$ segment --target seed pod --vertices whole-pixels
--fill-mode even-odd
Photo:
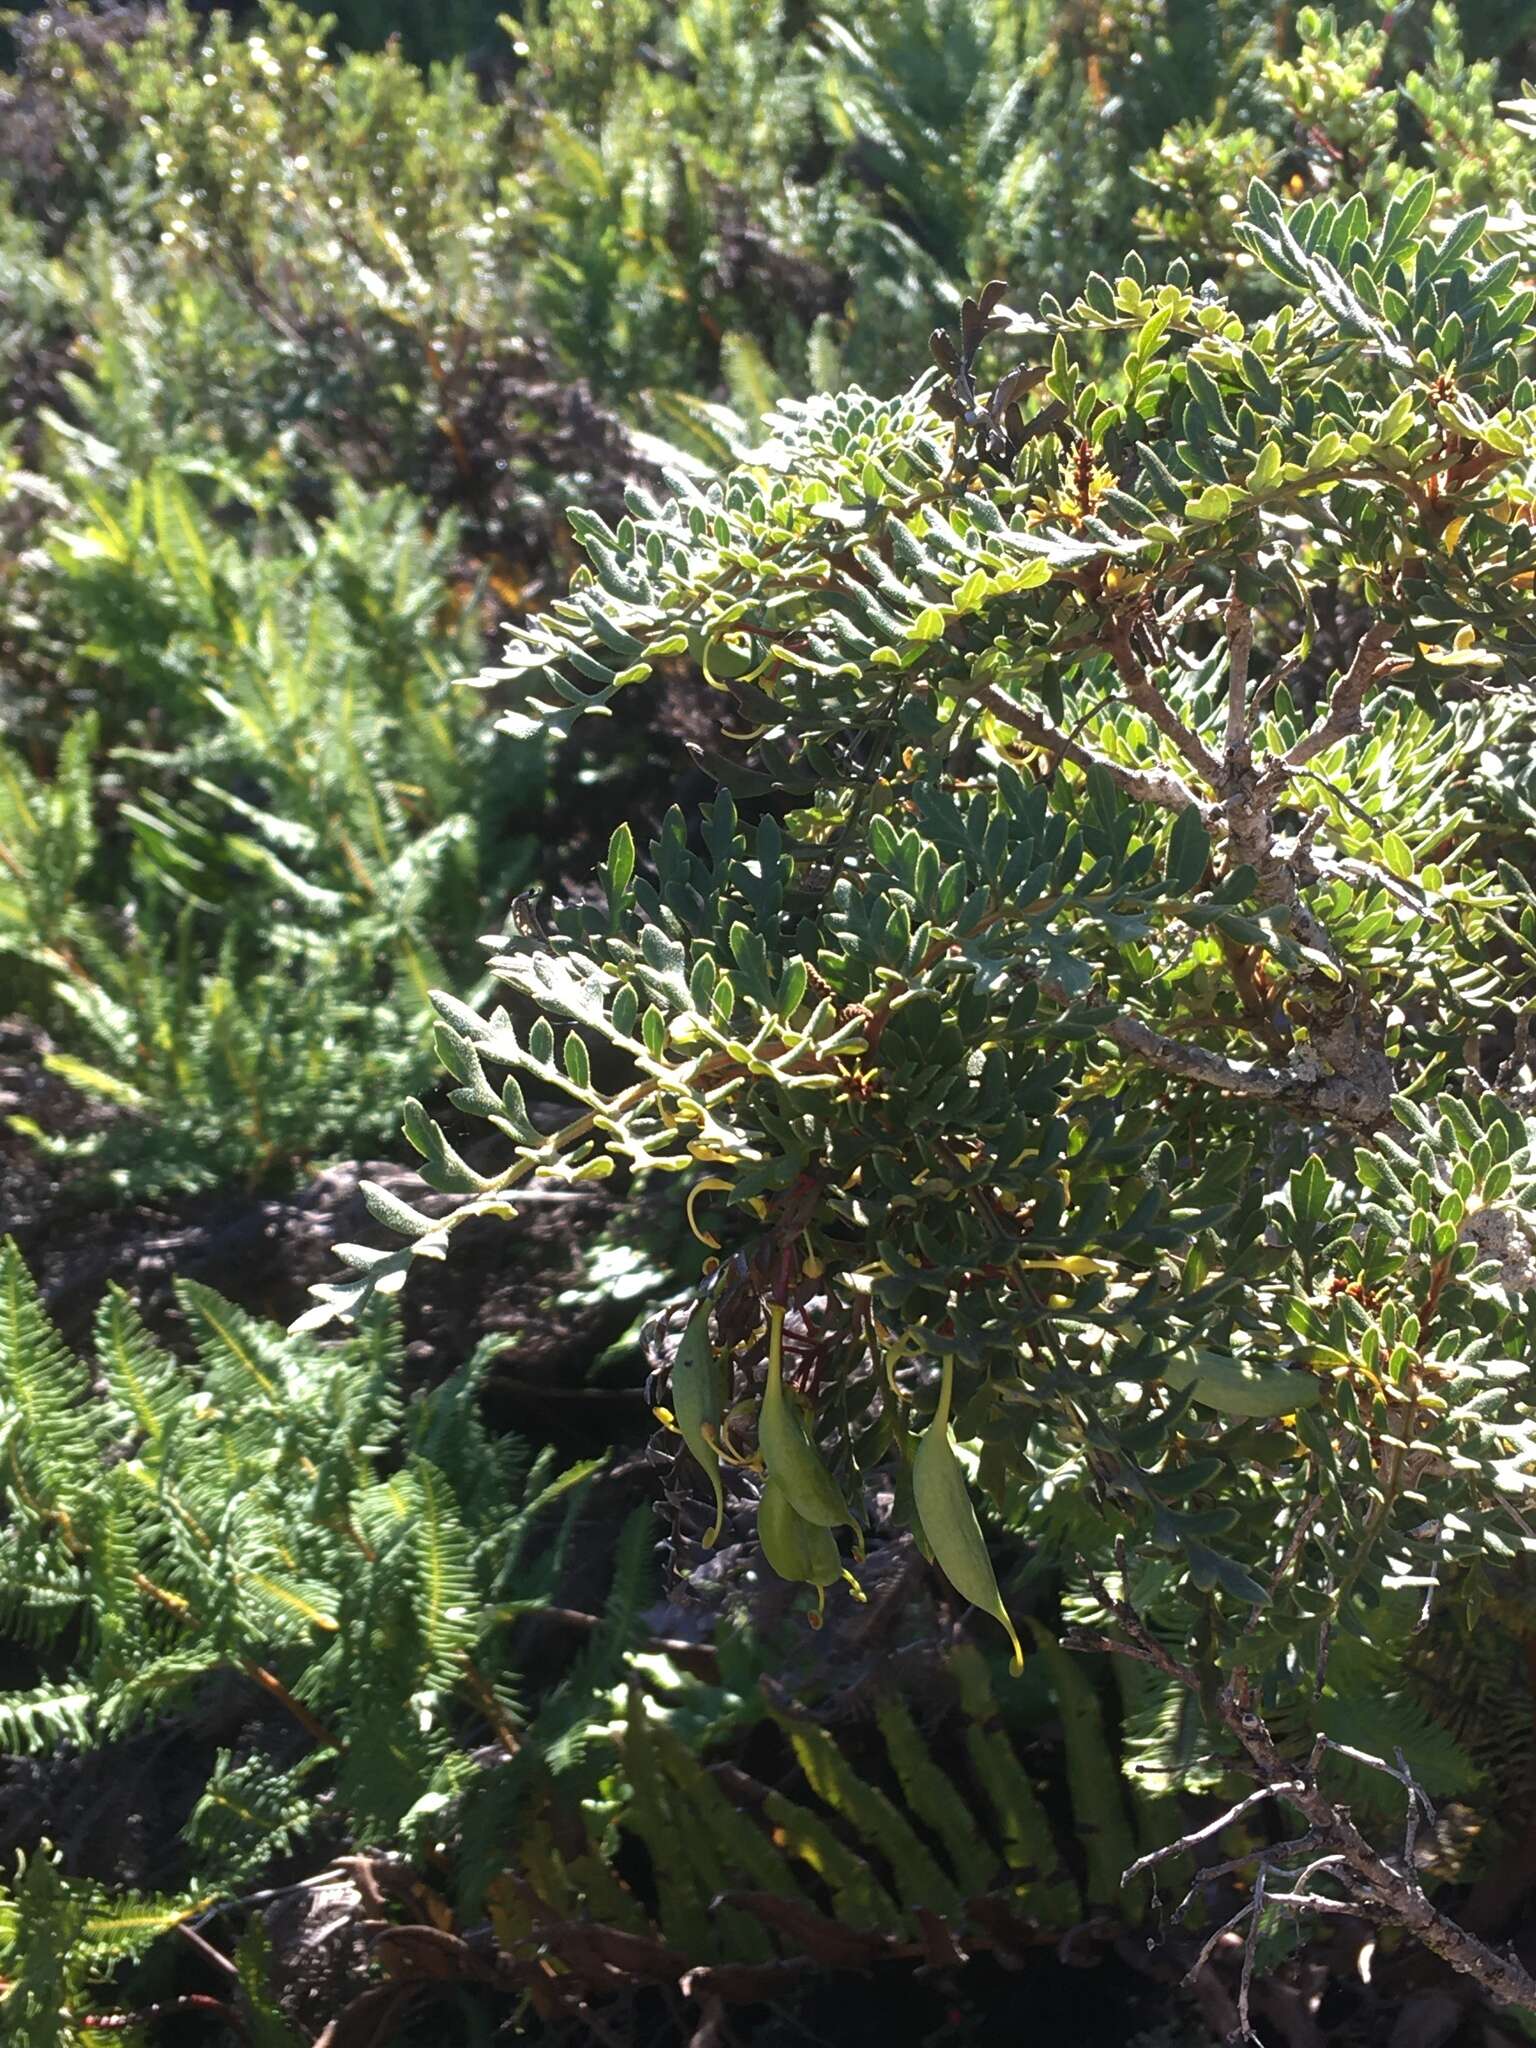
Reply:
[[[759,1504],[758,1535],[766,1559],[778,1576],[823,1587],[835,1582],[842,1569],[836,1542],[830,1530],[809,1522],[796,1511],[781,1486],[769,1476]]]
[[[858,1532],[858,1527],[839,1489],[810,1438],[783,1383],[782,1362],[784,1307],[773,1303],[768,1310],[770,1334],[768,1372],[759,1419],[759,1446],[767,1473],[782,1490],[787,1501],[805,1521],[827,1530],[846,1524]]]
[[[715,1495],[716,1522],[703,1540],[705,1548],[714,1546],[723,1527],[724,1499],[718,1451],[708,1432],[718,1435],[723,1399],[722,1370],[709,1335],[709,1305],[706,1299],[694,1307],[671,1366],[671,1404],[675,1423],[690,1453],[705,1472]]]
[[[1008,1633],[1014,1650],[1012,1669],[1015,1676],[1023,1669],[1023,1650],[1003,1602],[956,1450],[949,1422],[953,1388],[953,1358],[943,1358],[940,1400],[932,1422],[919,1440],[911,1466],[914,1500],[923,1533],[941,1571],[960,1595],[998,1620]]]
[[[782,1488],[769,1476],[759,1504],[758,1537],[766,1560],[776,1574],[785,1580],[808,1583],[817,1589],[818,1609],[812,1624],[819,1627],[825,1587],[836,1582],[843,1571],[837,1545],[830,1530],[806,1520],[794,1509]]]

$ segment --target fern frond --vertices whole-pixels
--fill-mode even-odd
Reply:
[[[763,1799],[764,1818],[772,1825],[775,1840],[787,1856],[797,1858],[829,1890],[836,1915],[854,1929],[873,1932],[903,1925],[903,1911],[865,1855],[845,1841],[820,1813],[774,1788]]]
[[[713,1890],[701,1880],[696,1862],[686,1851],[690,1840],[685,1816],[669,1789],[657,1762],[643,1696],[638,1688],[630,1688],[620,1755],[631,1792],[623,1816],[623,1825],[644,1844],[649,1855],[659,1923],[671,1939],[686,1944],[693,1953],[711,1954],[710,1913]]]
[[[267,1927],[260,1915],[250,1917],[235,1950],[234,1961],[249,2020],[253,2048],[304,2048],[303,2038],[290,2027],[281,2010],[275,1989],[276,1979]]]
[[[191,1324],[198,1343],[201,1366],[209,1391],[238,1415],[253,1404],[266,1408],[280,1406],[290,1378],[290,1349],[283,1336],[196,1282],[181,1280],[177,1286],[178,1299]]]
[[[335,1635],[339,1626],[335,1611],[334,1589],[323,1583],[244,1565],[239,1572],[240,1583],[247,1596],[257,1603],[266,1627],[254,1626],[253,1633],[265,1639],[289,1640],[297,1629],[303,1633],[298,1639],[307,1639],[308,1631]]]
[[[1507,1585],[1492,1597],[1463,1608],[1461,1584],[1442,1593],[1440,1607],[1428,1631],[1413,1645],[1407,1687],[1419,1707],[1452,1738],[1472,1766],[1468,1778],[1497,1788],[1496,1833],[1517,1832],[1536,1792],[1536,1716],[1533,1712],[1533,1640],[1536,1636],[1536,1619],[1525,1583],[1529,1568],[1523,1562],[1507,1575]]]
[[[1393,1763],[1400,1748],[1414,1776],[1432,1800],[1475,1794],[1479,1775],[1475,1762],[1455,1736],[1431,1715],[1409,1687],[1392,1643],[1402,1625],[1384,1627],[1380,1642],[1341,1634],[1330,1647],[1325,1688],[1307,1720],[1332,1739]],[[1358,1809],[1386,1818],[1402,1812],[1402,1790],[1394,1779],[1342,1757],[1332,1756],[1322,1769],[1330,1793]]]
[[[549,1501],[565,1501],[564,1511],[551,1536],[542,1530],[530,1504],[498,1519],[495,1540],[488,1548],[482,1563],[491,1574],[490,1591],[503,1620],[547,1603],[552,1588],[568,1567],[571,1548],[581,1521],[580,1486],[608,1461],[600,1458],[572,1468],[572,1487],[559,1486],[548,1495]],[[530,1483],[537,1482],[541,1458],[530,1473]]]
[[[85,1685],[42,1687],[0,1695],[0,1747],[11,1754],[46,1754],[67,1743],[88,1747],[96,1738],[96,1718],[100,1703],[94,1691]]]
[[[649,1515],[637,1508],[626,1521],[617,1546],[614,1577],[597,1628],[593,1630],[570,1672],[543,1702],[534,1728],[523,1738],[526,1746],[555,1781],[579,1769],[604,1717],[598,1707],[621,1679],[649,1576]]]
[[[34,1649],[52,1643],[66,1627],[78,1619],[86,1594],[79,1567],[57,1543],[35,1542],[13,1529],[0,1549],[0,1629],[9,1640]]]
[[[499,1508],[502,1517],[515,1515],[524,1490],[520,1482],[527,1469],[528,1447],[516,1438],[492,1436],[480,1412],[479,1393],[488,1365],[503,1347],[500,1339],[483,1344],[457,1370],[412,1406],[407,1418],[409,1437],[415,1452],[445,1474],[465,1508],[477,1520],[492,1520],[491,1510]],[[504,1532],[498,1527],[493,1541],[502,1542]]]
[[[1116,1673],[1124,1708],[1121,1731],[1122,1767],[1128,1780],[1153,1797],[1179,1792],[1211,1792],[1220,1788],[1228,1767],[1212,1754],[1211,1738],[1196,1696],[1146,1663],[1116,1659]]]
[[[893,1696],[882,1701],[877,1708],[877,1722],[909,1811],[940,1843],[965,1897],[982,1894],[998,1876],[998,1862],[960,1789],[938,1763],[904,1703]]]
[[[409,1710],[409,1693],[392,1694],[363,1674],[364,1693],[346,1719],[346,1745],[337,1779],[337,1799],[348,1813],[356,1839],[367,1842],[387,1841],[397,1835],[408,1813],[428,1789],[447,1746],[447,1733],[441,1724]]]
[[[573,1692],[597,1695],[610,1689],[618,1679],[623,1659],[634,1640],[639,1612],[652,1587],[651,1519],[647,1508],[636,1508],[625,1520],[615,1547],[614,1571],[597,1628],[590,1635],[568,1681]]]
[[[1046,1925],[1069,1924],[1082,1914],[1078,1886],[1065,1866],[1048,1817],[1028,1774],[1002,1726],[984,1659],[974,1645],[963,1644],[951,1655],[951,1671],[958,1685],[966,1724],[966,1745],[972,1769],[994,1813],[1006,1863],[1026,1887],[1025,1904]]]
[[[93,1672],[92,1702],[99,1719],[101,1737],[124,1735],[152,1716],[166,1711],[225,1663],[220,1653],[211,1647],[204,1649],[169,1650],[147,1658],[127,1675],[108,1676],[104,1671]]]
[[[63,2016],[84,1974],[79,1940],[86,1902],[63,1878],[52,1845],[45,1843],[30,1855],[18,1856],[15,1882],[0,1898],[0,1977],[4,1983],[0,2017],[6,2036],[27,2048],[60,2048],[65,2038]]]
[[[135,1894],[113,1897],[96,1887],[90,1887],[80,1925],[81,1960],[88,1961],[94,1969],[104,1971],[140,1955],[160,1937],[204,1910],[213,1900],[208,1894],[163,1899]]]
[[[908,1909],[925,1908],[947,1914],[956,1913],[961,1903],[959,1891],[889,1796],[857,1773],[830,1732],[814,1723],[780,1719],[795,1756],[813,1791],[831,1810],[841,1816],[859,1839],[866,1841],[885,1859],[900,1901]]]
[[[416,1614],[421,1643],[420,1684],[447,1692],[463,1675],[465,1657],[477,1638],[479,1602],[470,1567],[468,1537],[445,1476],[424,1458],[416,1457],[409,1468],[418,1499],[412,1534],[418,1598]]]
[[[135,1627],[143,1603],[141,1561],[140,1523],[128,1478],[120,1465],[103,1472],[97,1489],[81,1511],[79,1522],[86,1558],[86,1583],[94,1640],[100,1653],[109,1658]]]
[[[185,1401],[187,1380],[178,1363],[154,1343],[129,1297],[113,1284],[98,1309],[94,1329],[94,1349],[98,1370],[104,1383],[107,1408],[117,1428],[141,1440],[146,1448],[156,1446]]]
[[[30,1519],[55,1520],[68,1541],[69,1506],[80,1499],[97,1465],[100,1417],[89,1401],[89,1375],[71,1356],[48,1317],[14,1240],[7,1239],[0,1246],[0,1424],[7,1432],[9,1455],[0,1471],[0,1489],[12,1511]]]
[[[275,1770],[267,1756],[256,1756],[237,1763],[223,1750],[182,1832],[202,1872],[223,1887],[234,1888],[290,1847],[315,1818],[315,1797],[304,1790],[304,1779],[314,1773],[306,1764],[289,1771]]]

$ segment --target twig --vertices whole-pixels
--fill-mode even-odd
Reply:
[[[1111,1594],[1101,1578],[1080,1555],[1078,1561],[1091,1588],[1107,1610],[1115,1616],[1147,1660],[1189,1689],[1198,1693],[1200,1686],[1199,1676],[1193,1668],[1180,1664],[1145,1626],[1128,1601]],[[1124,1536],[1119,1536],[1115,1544],[1115,1555],[1122,1586],[1128,1582],[1128,1554]]]
[[[1358,1899],[1338,1899],[1325,1895],[1300,1891],[1290,1892],[1269,1891],[1266,1896],[1271,1904],[1287,1905],[1298,1911],[1329,1913],[1351,1918],[1366,1918],[1382,1921],[1390,1921],[1391,1915],[1386,1907]]]
[[[1278,659],[1250,696],[1249,708],[1250,718],[1256,717],[1258,712],[1265,707],[1281,685],[1287,683],[1301,665],[1302,657],[1299,650],[1293,650]]]
[[[1160,1862],[1187,1852],[1195,1845],[1218,1835],[1245,1813],[1271,1797],[1300,1787],[1300,1780],[1293,1784],[1266,1785],[1246,1796],[1206,1826],[1183,1835],[1177,1842],[1154,1849],[1131,1864],[1123,1874],[1122,1882],[1127,1884],[1141,1872]],[[1245,1862],[1252,1859],[1238,1859]]]
[[[275,1674],[251,1660],[241,1660],[239,1668],[281,1704],[313,1739],[324,1748],[335,1749],[340,1747],[335,1738],[322,1722],[297,1700]]]
[[[1396,1753],[1398,1761],[1396,1768],[1370,1753],[1319,1734],[1314,1749],[1314,1759],[1319,1759],[1322,1753],[1331,1752],[1343,1755],[1351,1760],[1395,1778],[1407,1788],[1412,1802],[1422,1802],[1425,1815],[1433,1825],[1435,1817],[1434,1809],[1412,1775],[1399,1748]]]
[[[520,1745],[516,1731],[511,1725],[491,1685],[466,1651],[461,1651],[460,1656],[471,1693],[479,1705],[497,1741],[507,1756],[514,1757],[519,1753]]]
[[[1253,1864],[1255,1851],[1250,1850],[1236,1857],[1214,1864],[1200,1866],[1184,1898],[1170,1917],[1176,1922],[1181,1920],[1200,1891],[1217,1878],[1235,1873]],[[1307,1834],[1262,1852],[1266,1861],[1276,1867],[1313,1846],[1313,1838]],[[1228,1816],[1224,1816],[1221,1825],[1225,1825]],[[1299,1879],[1290,1880],[1299,1883]]]
[[[1304,1889],[1311,1880],[1315,1872],[1343,1861],[1339,1853],[1335,1852],[1314,1859],[1291,1880],[1296,1889]]]
[[[1241,1096],[1274,1100],[1297,1092],[1297,1078],[1284,1070],[1232,1059],[1159,1033],[1138,1019],[1118,1014],[1096,1020],[1095,1028],[1112,1042],[1171,1075]],[[1059,984],[1042,977],[1039,984],[1044,993],[1067,1009],[1077,1000]]]
[[[988,684],[974,691],[974,700],[1028,744],[1051,754],[1057,761],[1065,760],[1086,771],[1096,767],[1102,769],[1123,792],[1137,801],[1155,804],[1179,812],[1194,806],[1204,817],[1208,808],[1179,776],[1165,768],[1139,769],[1122,764],[1087,747],[1045,719],[1023,709],[996,684]]]
[[[1312,1522],[1323,1506],[1322,1497],[1314,1495],[1301,1512],[1283,1555],[1270,1579],[1266,1601],[1255,1603],[1244,1632],[1248,1634],[1256,1626],[1265,1605],[1273,1601],[1275,1594],[1293,1566]]]
[[[1241,1096],[1273,1100],[1297,1092],[1296,1078],[1282,1069],[1232,1059],[1163,1035],[1135,1018],[1116,1016],[1100,1022],[1097,1027],[1110,1040],[1160,1070],[1186,1080]]]
[[[1074,1627],[1068,1629],[1061,1638],[1062,1646],[1079,1654],[1112,1654],[1151,1664],[1157,1661],[1150,1653],[1138,1647],[1101,1634]]]
[[[183,1920],[176,1925],[176,1933],[198,1952],[204,1961],[230,1975],[238,1978],[239,1973],[237,1965],[198,1933],[192,1920]]]
[[[1268,1865],[1261,1861],[1255,1877],[1250,1915],[1239,1982],[1238,2005],[1238,2034],[1243,2041],[1255,2040],[1250,2019],[1250,1995],[1253,1971],[1265,1900]]]
[[[1394,1752],[1400,1768],[1400,1773],[1409,1790],[1405,1819],[1404,1866],[1406,1873],[1417,1882],[1416,1839],[1421,1811],[1432,1827],[1434,1823],[1434,1813],[1421,1789],[1411,1776],[1403,1750],[1399,1745]]]
[[[1536,1007],[1524,1009],[1515,1021],[1510,1054],[1500,1067],[1495,1077],[1494,1089],[1508,1093],[1527,1093],[1519,1077],[1528,1070],[1533,1025],[1536,1021]]]
[[[231,2005],[207,1994],[189,1993],[127,2013],[101,2014],[62,2014],[67,2026],[85,2032],[106,2032],[116,2034],[156,2025],[184,2014],[199,2014],[224,2025],[246,2042],[251,2040],[250,2030],[244,2017]]]
[[[1212,1933],[1203,1945],[1185,1977],[1186,1984],[1196,1978],[1222,1940],[1254,1912],[1253,1902],[1249,1900],[1231,1918]]]
[[[1294,1910],[1357,1915],[1400,1927],[1454,1969],[1474,1980],[1494,2001],[1536,2013],[1536,1980],[1515,1957],[1501,1954],[1437,1909],[1422,1890],[1415,1865],[1399,1871],[1368,1842],[1347,1812],[1321,1788],[1316,1769],[1326,1751],[1337,1751],[1404,1782],[1413,1801],[1432,1811],[1403,1759],[1396,1767],[1320,1735],[1304,1769],[1281,1757],[1265,1721],[1248,1699],[1246,1673],[1239,1669],[1217,1698],[1219,1720],[1246,1755],[1264,1793],[1287,1802],[1307,1822],[1308,1835],[1326,1851],[1300,1874],[1289,1892],[1268,1892],[1269,1903]],[[1099,1578],[1088,1572],[1089,1585],[1124,1629],[1132,1651],[1198,1692],[1199,1676],[1165,1649],[1125,1599],[1112,1596]],[[1315,1871],[1331,1869],[1349,1896],[1336,1901],[1306,1889]],[[1219,1939],[1253,1910],[1253,1902],[1208,1941],[1194,1967],[1197,1972]],[[1159,1853],[1176,1855],[1214,1832],[1209,1825]],[[1125,1584],[1125,1544],[1117,1542],[1117,1561]],[[1232,1811],[1243,1812],[1254,1802],[1251,1794]],[[1254,1860],[1274,1861],[1256,1850]],[[1224,1813],[1217,1830],[1231,1817]]]
[[[1391,628],[1379,619],[1368,628],[1358,644],[1349,668],[1336,682],[1325,719],[1297,741],[1269,773],[1277,780],[1307,764],[1343,738],[1362,731],[1362,709],[1366,697],[1377,678],[1401,672],[1412,665],[1405,657],[1386,657]]]
[[[1244,1098],[1285,1103],[1298,1118],[1334,1121],[1367,1129],[1377,1127],[1383,1115],[1382,1104],[1372,1076],[1359,1077],[1353,1072],[1309,1074],[1253,1062],[1236,1060],[1160,1033],[1137,1018],[1116,1014],[1095,1019],[1095,1029],[1117,1046],[1171,1076]],[[1077,999],[1059,985],[1042,976],[1038,985],[1051,999],[1070,1009]]]
[[[1199,777],[1212,789],[1219,789],[1224,781],[1221,764],[1202,739],[1180,720],[1135,653],[1125,626],[1118,623],[1103,643],[1110,654],[1131,703],[1143,712],[1170,742]]]
[[[539,1605],[523,1610],[528,1618],[586,1631],[595,1630],[603,1626],[603,1616],[563,1607]],[[646,1637],[642,1646],[648,1652],[675,1657],[714,1657],[714,1645],[706,1641],[692,1642],[687,1640],[652,1635]]]
[[[242,1910],[265,1905],[303,1891],[319,1889],[342,1882],[351,1882],[347,1874],[333,1865],[321,1872],[294,1882],[215,1901],[179,1925],[194,1928],[205,1926],[226,1912]]]
[[[1347,1814],[1324,1795],[1314,1783],[1289,1796],[1321,1836],[1338,1844],[1341,1874],[1358,1908],[1377,1910],[1390,1922],[1403,1927],[1453,1968],[1472,1977],[1496,2001],[1536,2012],[1536,1981],[1515,1958],[1502,1956],[1434,1908],[1416,1880],[1398,1873],[1366,1841]],[[1267,1771],[1279,1762],[1271,1739],[1260,1717],[1249,1709],[1239,1709],[1229,1697],[1223,1713],[1256,1766]]]

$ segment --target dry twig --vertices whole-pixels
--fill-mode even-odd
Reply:
[[[1270,1880],[1297,1845],[1253,1852],[1256,1874],[1254,1897],[1204,1945],[1191,1973],[1199,1972],[1223,1936],[1250,1918],[1256,1925],[1263,1903],[1297,1912],[1361,1916],[1403,1929],[1457,1971],[1471,1978],[1496,2002],[1536,2013],[1536,1980],[1513,1955],[1502,1954],[1442,1913],[1428,1898],[1419,1880],[1414,1854],[1418,1816],[1434,1812],[1400,1752],[1395,1764],[1319,1735],[1305,1767],[1283,1758],[1249,1694],[1246,1674],[1239,1669],[1217,1698],[1220,1722],[1245,1755],[1260,1787],[1211,1822],[1129,1867],[1127,1881],[1150,1864],[1191,1851],[1265,1798],[1275,1798],[1298,1812],[1306,1824],[1305,1842],[1324,1851],[1296,1874],[1286,1873],[1289,1890],[1271,1889]],[[1319,1782],[1320,1765],[1330,1751],[1387,1774],[1405,1785],[1410,1808],[1401,1867],[1379,1852]],[[1124,1639],[1092,1637],[1093,1644],[1149,1662],[1182,1685],[1198,1691],[1197,1674],[1174,1657],[1129,1606],[1090,1573],[1090,1584],[1124,1632]],[[1246,2029],[1246,1989],[1251,1973],[1251,1944],[1245,1955],[1238,2024]],[[1324,1869],[1345,1894],[1341,1898],[1318,1892],[1312,1881]],[[1082,1638],[1068,1637],[1068,1647],[1088,1647]]]

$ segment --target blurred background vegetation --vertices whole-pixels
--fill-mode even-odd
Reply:
[[[714,734],[709,692],[681,661],[660,696],[573,751],[493,732],[494,694],[455,688],[490,658],[506,622],[557,599],[573,564],[565,509],[578,502],[620,519],[626,482],[717,473],[757,441],[781,396],[909,383],[967,288],[1001,275],[1016,309],[1117,266],[1126,247],[1263,304],[1230,226],[1252,175],[1290,197],[1363,190],[1373,201],[1428,166],[1447,212],[1531,204],[1531,141],[1499,113],[1536,68],[1536,0],[1301,8],[1259,0],[529,0],[514,19],[491,0],[348,0],[322,19],[277,0],[227,13],[129,3],[29,7],[7,17],[0,57],[0,1230],[15,1235],[66,1335],[81,1337],[104,1281],[126,1282],[159,1332],[185,1340],[189,1276],[285,1321],[355,1206],[359,1165],[393,1151],[400,1099],[433,1087],[427,987],[467,990],[514,897],[581,887],[619,817],[643,839]],[[594,1194],[533,1217],[512,1262],[500,1243],[406,1303],[404,1381],[440,1382],[472,1356],[490,1414],[577,1453],[646,1435],[636,1320],[666,1290],[678,1219]],[[79,1872],[154,1880],[142,1813],[131,1844],[104,1825],[72,1852]],[[57,1780],[0,1814],[3,1847],[33,1846],[81,1788]],[[1009,1710],[1037,1760],[1057,1741],[1062,1704],[1041,1688]],[[558,1709],[561,1739],[614,1676],[610,1655]],[[731,1717],[713,1692],[680,1722],[689,1742]],[[1533,1753],[1527,1703],[1513,1706],[1504,1758]],[[1515,772],[1503,799],[1529,823],[1536,785]],[[484,1339],[517,1339],[512,1365],[484,1371]],[[538,1640],[534,1694],[566,1666]]]

